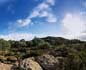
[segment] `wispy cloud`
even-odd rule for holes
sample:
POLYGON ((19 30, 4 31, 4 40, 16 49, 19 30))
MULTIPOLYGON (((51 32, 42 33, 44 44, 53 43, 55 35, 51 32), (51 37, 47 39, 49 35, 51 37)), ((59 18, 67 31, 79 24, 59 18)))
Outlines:
POLYGON ((41 33, 43 34, 38 34, 26 33, 20 33, 14 32, 16 33, 10 33, 5 35, 1 34, 3 35, 0 34, 0 38, 2 38, 6 40, 18 40, 16 41, 23 39, 28 40, 32 40, 35 36, 41 38, 42 37, 46 37, 48 35, 41 33))
POLYGON ((21 27, 26 26, 32 23, 32 20, 30 19, 22 19, 24 20, 20 19, 15 22, 18 23, 21 27))
POLYGON ((35 22, 32 21, 33 18, 46 18, 45 21, 50 23, 54 23, 58 20, 57 19, 53 13, 52 10, 52 6, 56 5, 55 4, 55 0, 44 0, 44 1, 34 8, 28 17, 24 19, 19 19, 15 22, 18 24, 21 24, 19 25, 23 27, 28 25, 35 22))
POLYGON ((11 34, 4 35, 0 35, 0 38, 2 38, 6 40, 21 40, 22 39, 29 40, 33 39, 34 35, 33 37, 33 34, 29 33, 9 33, 11 34))
POLYGON ((13 4, 9 4, 6 9, 6 11, 12 14, 16 13, 15 12, 13 4))
POLYGON ((84 0, 82 2, 82 6, 86 8, 86 1, 84 0))
MULTIPOLYGON (((62 32, 54 34, 39 34, 25 33, 14 33, 16 32, 12 33, 11 33, 7 35, 0 35, 0 38, 5 38, 3 39, 10 40, 10 39, 13 40, 18 40, 22 39, 29 40, 33 39, 35 36, 40 37, 53 36, 57 36, 66 38, 71 39, 75 39, 86 40, 86 19, 83 19, 83 14, 79 13, 75 14, 71 13, 66 13, 64 17, 61 22, 62 27, 60 28, 62 28, 62 32)), ((21 20, 17 22, 23 22, 21 20)))

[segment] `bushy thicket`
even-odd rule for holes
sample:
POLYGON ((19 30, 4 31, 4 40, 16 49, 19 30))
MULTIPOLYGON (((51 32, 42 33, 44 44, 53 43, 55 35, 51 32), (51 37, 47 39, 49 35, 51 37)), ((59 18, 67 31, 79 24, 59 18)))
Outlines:
POLYGON ((41 38, 37 38, 35 37, 34 39, 30 41, 26 41, 23 39, 19 41, 14 41, 10 40, 8 41, 1 39, 0 40, 0 61, 6 62, 7 61, 14 62, 18 59, 21 58, 19 59, 24 59, 30 57, 34 57, 42 55, 47 53, 48 54, 53 55, 55 57, 60 57, 64 58, 61 60, 60 58, 59 60, 61 64, 60 64, 58 68, 60 68, 57 70, 86 70, 86 43, 85 41, 75 40, 77 39, 71 40, 66 39, 59 37, 51 37, 41 38))

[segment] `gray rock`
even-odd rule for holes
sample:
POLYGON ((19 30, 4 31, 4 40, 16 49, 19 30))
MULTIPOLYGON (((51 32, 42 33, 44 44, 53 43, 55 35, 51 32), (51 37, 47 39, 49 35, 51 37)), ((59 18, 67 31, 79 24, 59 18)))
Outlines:
POLYGON ((24 60, 23 61, 21 65, 21 68, 24 70, 43 70, 39 64, 35 61, 34 62, 34 58, 28 58, 24 60))
POLYGON ((57 70, 59 62, 58 59, 51 55, 46 54, 41 56, 40 56, 36 58, 36 61, 42 66, 44 70, 57 70))

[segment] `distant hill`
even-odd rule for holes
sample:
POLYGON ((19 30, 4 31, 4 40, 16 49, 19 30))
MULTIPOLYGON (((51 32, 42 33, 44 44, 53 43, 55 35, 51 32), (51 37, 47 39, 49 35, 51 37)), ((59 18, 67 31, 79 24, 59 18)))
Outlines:
POLYGON ((77 39, 71 39, 71 40, 61 37, 55 37, 47 36, 49 37, 41 38, 41 39, 51 44, 51 45, 55 45, 68 44, 74 44, 81 43, 85 43, 85 41, 81 41, 77 39))

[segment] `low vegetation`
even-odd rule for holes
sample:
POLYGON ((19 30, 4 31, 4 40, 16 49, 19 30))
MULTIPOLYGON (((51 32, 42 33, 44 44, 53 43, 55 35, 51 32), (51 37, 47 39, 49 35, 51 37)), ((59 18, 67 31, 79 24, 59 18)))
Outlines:
POLYGON ((26 41, 23 39, 19 41, 14 41, 10 40, 8 41, 1 39, 0 40, 0 62, 7 63, 11 63, 11 64, 16 62, 19 59, 24 59, 30 57, 35 57, 40 56, 44 54, 54 55, 52 56, 56 57, 61 58, 63 59, 59 59, 60 63, 60 65, 58 65, 58 70, 86 70, 86 43, 85 41, 75 40, 77 39, 71 40, 66 39, 59 37, 47 37, 45 38, 34 38, 34 39, 30 41, 26 41))

